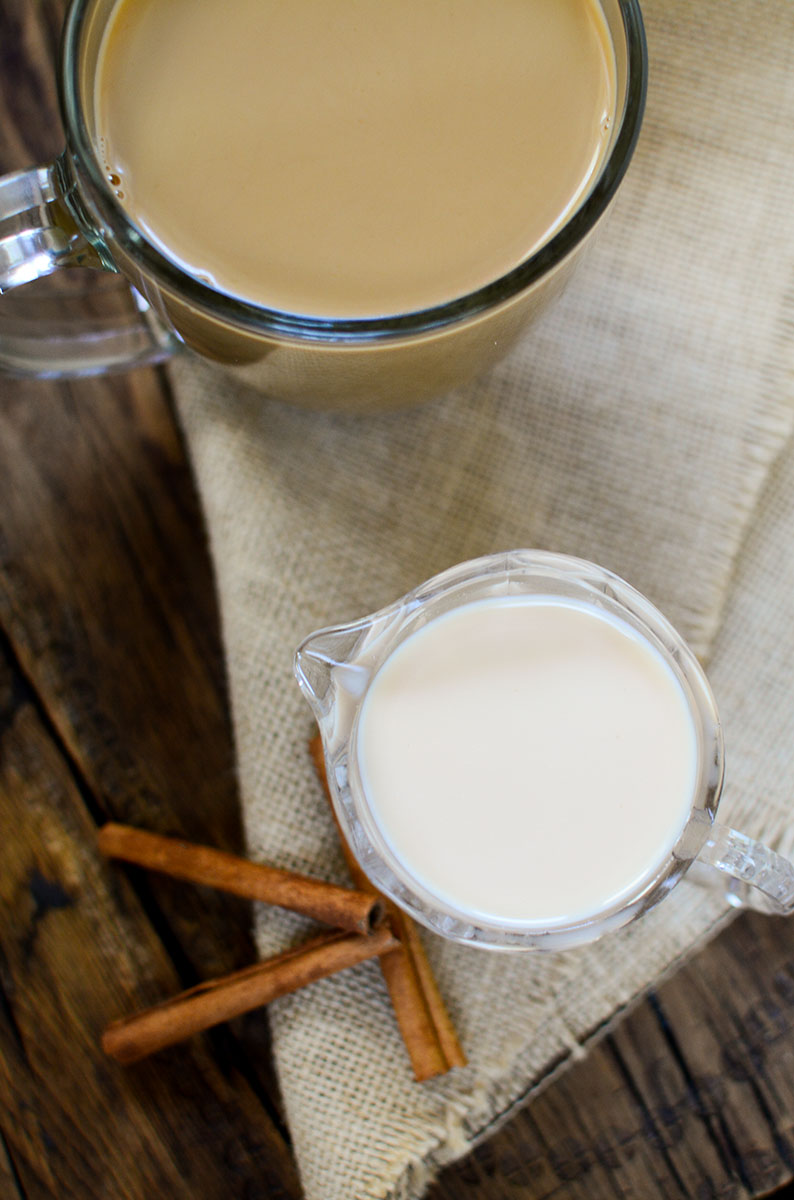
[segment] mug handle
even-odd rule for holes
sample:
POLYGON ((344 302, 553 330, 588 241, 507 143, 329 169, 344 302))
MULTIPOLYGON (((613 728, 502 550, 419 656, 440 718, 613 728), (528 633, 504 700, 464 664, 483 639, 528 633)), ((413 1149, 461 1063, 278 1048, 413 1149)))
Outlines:
MULTIPOLYGON (((0 370, 19 376, 42 378, 65 378, 92 375, 161 362, 172 354, 177 343, 170 333, 161 325, 140 295, 132 289, 136 307, 128 312, 88 318, 80 316, 55 321, 44 318, 25 320, 0 312, 0 370)), ((50 164, 19 171, 0 178, 0 294, 65 268, 84 267, 116 272, 114 265, 85 237, 70 208, 60 159, 50 164)))
MULTIPOLYGON (((794 864, 764 844, 727 826, 714 821, 693 865, 713 868, 731 878, 726 894, 729 903, 736 907, 749 907, 769 914, 790 915, 794 912, 794 864)), ((702 878, 705 873, 696 872, 695 882, 713 882, 713 875, 709 870, 707 879, 702 878)))

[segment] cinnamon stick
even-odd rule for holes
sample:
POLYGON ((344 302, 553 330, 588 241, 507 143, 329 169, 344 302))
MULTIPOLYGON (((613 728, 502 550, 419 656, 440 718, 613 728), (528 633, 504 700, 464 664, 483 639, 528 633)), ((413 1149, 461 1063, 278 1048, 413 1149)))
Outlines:
POLYGON ((252 862, 213 848, 194 844, 115 823, 108 823, 98 831, 98 847, 102 854, 197 884, 210 886, 245 898, 283 907, 310 917, 334 927, 360 933, 372 932, 383 920, 384 908, 379 898, 370 891, 352 890, 296 873, 252 862))
POLYGON ((379 896, 385 906, 389 922, 398 940, 397 947, 381 956, 380 963, 402 1038, 406 1046, 417 1081, 423 1081, 443 1073, 454 1066, 465 1066, 467 1060, 442 998, 415 924, 400 908, 374 888, 349 847, 335 814, 328 785, 322 741, 318 733, 310 740, 309 749, 337 825, 343 852, 354 884, 357 889, 379 896))
POLYGON ((398 944, 390 929, 385 926, 366 936, 338 930, 323 934, 296 948, 226 976, 200 984, 162 1003, 111 1024, 103 1035, 101 1044, 105 1053, 125 1065, 132 1063, 220 1023, 231 1019, 324 977, 393 949, 398 944))

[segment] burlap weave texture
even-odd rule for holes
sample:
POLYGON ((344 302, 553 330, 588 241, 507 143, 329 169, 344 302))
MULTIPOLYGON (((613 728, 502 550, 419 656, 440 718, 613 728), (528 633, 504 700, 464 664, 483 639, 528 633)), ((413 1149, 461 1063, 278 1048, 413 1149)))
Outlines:
MULTIPOLYGON (((582 555, 615 570, 647 594, 706 658, 726 729, 729 780, 720 815, 748 832, 794 847, 794 812, 789 798, 794 751, 794 560, 794 464, 788 443, 794 419, 794 6, 782 0, 645 0, 652 82, 641 144, 611 218, 567 292, 503 364, 477 385, 421 408, 365 417, 300 412, 233 388, 212 369, 185 359, 172 368, 179 407, 202 494, 218 580, 249 850, 255 858, 345 881, 344 868, 306 749, 311 720, 291 675, 293 648, 315 627, 364 615, 454 562, 500 549, 534 546, 582 555)), ((271 1014, 279 1076, 308 1200, 379 1200, 419 1196, 435 1166, 459 1154, 563 1057, 713 929, 727 911, 719 896, 685 884, 652 916, 597 946, 555 957, 493 955, 428 939, 429 954, 472 1063, 425 1086, 414 1084, 376 965, 364 965, 273 1006, 271 1014)), ((298 919, 263 912, 256 928, 261 951, 273 952, 302 934, 298 919)))

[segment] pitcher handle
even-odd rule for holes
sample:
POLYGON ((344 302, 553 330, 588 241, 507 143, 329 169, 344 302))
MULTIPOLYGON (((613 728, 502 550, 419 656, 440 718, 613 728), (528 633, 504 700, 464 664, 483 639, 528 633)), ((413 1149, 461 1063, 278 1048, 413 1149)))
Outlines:
MULTIPOLYGON (((143 299, 133 292, 138 308, 127 313, 87 318, 75 316, 62 323, 38 319, 24 322, 4 312, 0 301, 0 369, 12 374, 40 378, 64 378, 90 375, 160 362, 172 353, 176 342, 154 316, 143 299)), ((61 159, 47 165, 30 168, 0 178, 0 294, 65 268, 82 267, 115 271, 115 267, 85 235, 73 213, 68 200, 69 187, 61 159)))
POLYGON ((695 862, 713 868, 731 878, 726 898, 734 905, 757 909, 763 912, 787 915, 794 913, 794 864, 764 844, 727 826, 714 822, 695 862))

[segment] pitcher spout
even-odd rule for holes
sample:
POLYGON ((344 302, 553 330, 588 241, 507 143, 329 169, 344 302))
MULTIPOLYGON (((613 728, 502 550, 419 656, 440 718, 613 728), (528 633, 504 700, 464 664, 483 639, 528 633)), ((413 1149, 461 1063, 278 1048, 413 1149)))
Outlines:
POLYGON ((361 694, 371 673, 355 661, 357 651, 368 628, 368 622, 358 622, 353 625, 323 629, 312 634, 297 648, 294 660, 295 677, 317 720, 320 725, 333 709, 341 692, 352 694, 361 694))

